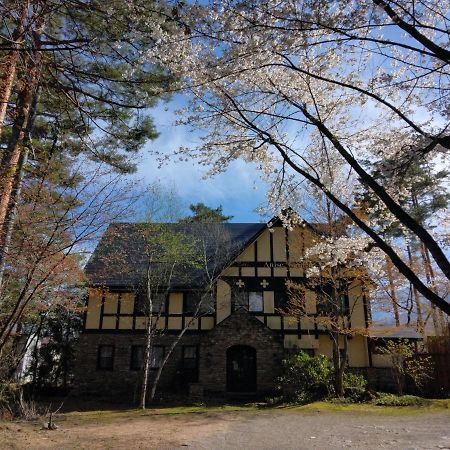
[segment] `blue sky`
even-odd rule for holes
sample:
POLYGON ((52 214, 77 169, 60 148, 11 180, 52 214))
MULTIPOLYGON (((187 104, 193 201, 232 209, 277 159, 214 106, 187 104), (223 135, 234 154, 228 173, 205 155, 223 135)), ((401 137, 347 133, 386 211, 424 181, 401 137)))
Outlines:
POLYGON ((231 222, 260 222, 262 217, 254 210, 265 202, 266 187, 260 179, 255 165, 239 160, 232 163, 226 172, 211 178, 204 179, 207 169, 194 161, 184 162, 171 162, 158 169, 158 162, 149 152, 152 148, 164 153, 171 153, 181 145, 194 147, 198 141, 199 133, 191 132, 185 127, 175 125, 177 109, 184 105, 184 98, 179 94, 168 103, 159 105, 150 111, 160 135, 158 139, 147 144, 139 168, 137 176, 146 184, 158 181, 168 188, 174 188, 186 206, 192 203, 202 202, 209 206, 214 208, 222 205, 225 214, 234 216, 231 222))

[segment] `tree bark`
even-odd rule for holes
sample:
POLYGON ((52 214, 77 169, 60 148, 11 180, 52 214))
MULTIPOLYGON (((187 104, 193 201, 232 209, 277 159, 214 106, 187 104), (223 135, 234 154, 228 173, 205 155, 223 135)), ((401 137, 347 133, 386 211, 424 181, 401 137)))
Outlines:
MULTIPOLYGON (((431 289, 436 292, 437 290, 434 271, 431 262, 427 249, 424 245, 420 245, 420 248, 423 266, 427 282, 431 289)), ((437 336, 444 335, 448 330, 448 326, 446 325, 446 321, 441 311, 432 305, 431 316, 432 316, 433 324, 434 329, 437 336)))
POLYGON ((153 317, 153 302, 151 288, 151 268, 152 260, 150 260, 148 265, 147 272, 147 297, 149 308, 147 319, 146 336, 146 342, 144 358, 142 386, 141 390, 140 405, 141 409, 146 409, 146 402, 148 383, 148 379, 151 360, 152 354, 153 326, 152 321, 153 317))
POLYGON ((386 262, 386 270, 388 278, 390 294, 394 315, 396 327, 400 327, 400 319, 398 306, 398 302, 397 293, 393 278, 392 269, 392 263, 387 254, 385 258, 386 262))
POLYGON ((348 340, 347 335, 341 335, 337 332, 332 332, 333 336, 332 338, 333 346, 333 363, 334 383, 335 393, 337 397, 344 397, 345 393, 344 390, 343 377, 345 372, 346 366, 347 357, 348 349, 348 340), (339 338, 342 337, 344 342, 342 356, 339 350, 339 338))
MULTIPOLYGON (((412 286, 413 290, 413 294, 415 302, 416 307, 417 321, 417 328, 420 333, 423 333, 424 329, 424 324, 421 305, 420 301, 420 297, 418 292, 416 288, 412 286)), ((409 262, 411 267, 413 271, 416 271, 416 267, 412 254, 410 246, 408 244, 407 249, 409 262)))
POLYGON ((13 49, 1 60, 0 67, 0 136, 1 136, 12 91, 16 74, 19 57, 19 51, 24 41, 24 24, 27 16, 29 1, 24 1, 16 27, 11 35, 12 45, 13 49))
POLYGON ((152 385, 150 395, 150 403, 154 400, 158 383, 165 365, 169 359, 175 348, 187 330, 189 325, 184 327, 170 346, 168 351, 165 355, 157 371, 154 379, 152 385))
POLYGON ((386 1, 382 0, 373 0, 373 4, 374 3, 384 9, 386 13, 394 23, 429 50, 438 58, 444 62, 449 63, 450 61, 450 51, 442 46, 436 44, 423 34, 414 26, 404 21, 392 8, 386 1))
POLYGON ((37 91, 39 83, 40 69, 42 56, 40 50, 40 39, 44 26, 42 21, 34 35, 35 51, 27 57, 26 73, 21 79, 22 87, 19 91, 15 117, 12 129, 12 134, 2 158, 0 172, 0 287, 1 289, 7 248, 15 218, 16 205, 20 198, 20 186, 23 176, 22 170, 27 157, 24 143, 33 112, 33 106, 37 100, 37 91))

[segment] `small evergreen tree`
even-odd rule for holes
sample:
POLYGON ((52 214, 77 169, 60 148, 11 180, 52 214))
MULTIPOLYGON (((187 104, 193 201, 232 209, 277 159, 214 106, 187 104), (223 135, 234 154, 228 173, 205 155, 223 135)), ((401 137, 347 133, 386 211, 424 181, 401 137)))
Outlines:
POLYGON ((192 216, 188 216, 180 220, 180 222, 188 223, 201 222, 206 223, 227 222, 233 218, 233 216, 225 216, 223 213, 223 209, 221 205, 217 208, 213 208, 209 207, 202 203, 195 204, 191 204, 189 207, 193 215, 192 216))

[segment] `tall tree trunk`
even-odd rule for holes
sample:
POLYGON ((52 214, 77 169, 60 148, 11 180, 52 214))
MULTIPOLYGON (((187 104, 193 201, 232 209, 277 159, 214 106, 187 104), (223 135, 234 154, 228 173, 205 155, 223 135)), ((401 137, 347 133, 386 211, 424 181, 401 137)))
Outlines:
POLYGON ((170 346, 161 363, 155 375, 152 385, 150 395, 150 401, 151 403, 154 399, 159 381, 164 367, 173 352, 173 351, 187 330, 189 325, 192 321, 192 319, 181 331, 177 336, 170 346))
POLYGON ((146 401, 148 386, 148 382, 149 372, 152 355, 152 341, 153 339, 152 318, 151 316, 147 318, 148 322, 146 336, 146 341, 144 357, 143 372, 142 384, 140 400, 140 407, 145 410, 146 406, 146 401))
POLYGON ((141 391, 140 402, 140 406, 143 410, 146 408, 146 401, 148 385, 148 380, 152 355, 152 350, 153 338, 154 330, 152 322, 153 317, 153 301, 151 289, 151 268, 152 260, 150 260, 147 269, 147 291, 146 291, 149 309, 147 317, 146 337, 146 341, 144 357, 143 372, 142 386, 141 391))
MULTIPOLYGON (((427 282, 430 288, 435 292, 437 292, 437 288, 436 284, 434 271, 432 266, 430 257, 427 249, 422 243, 420 246, 422 261, 427 282)), ((431 314, 436 335, 442 335, 446 333, 448 328, 445 318, 440 310, 433 305, 432 306, 431 314)))
POLYGON ((20 185, 23 177, 20 173, 27 158, 24 144, 33 112, 33 106, 37 100, 37 90, 39 83, 40 66, 42 55, 40 51, 40 38, 45 24, 41 23, 38 29, 34 34, 34 45, 36 49, 32 54, 27 56, 27 73, 21 79, 22 87, 18 95, 15 117, 12 129, 12 134, 2 158, 0 172, 0 289, 2 285, 6 251, 15 218, 15 205, 19 201, 20 191, 20 185))
POLYGON ((14 48, 0 60, 0 136, 1 136, 11 95, 18 64, 20 49, 24 41, 24 26, 28 11, 29 1, 24 1, 21 9, 16 27, 11 35, 11 46, 14 48))
POLYGON ((333 352, 333 363, 334 385, 335 393, 337 397, 344 397, 345 394, 344 389, 343 378, 346 367, 347 356, 348 352, 348 340, 347 335, 341 335, 337 332, 332 332, 333 352), (343 340, 343 350, 341 355, 339 347, 339 340, 342 336, 343 340))
POLYGON ((157 387, 164 367, 176 347, 185 333, 189 328, 194 319, 198 318, 200 314, 201 309, 204 299, 203 295, 201 299, 198 303, 191 319, 188 321, 172 343, 164 357, 156 373, 153 381, 151 390, 150 395, 150 402, 152 402, 155 396, 157 387))
POLYGON ((389 257, 387 256, 385 257, 386 263, 386 269, 388 277, 389 287, 392 304, 395 321, 396 327, 400 326, 400 319, 398 306, 398 302, 397 293, 393 278, 392 269, 392 263, 389 257))
MULTIPOLYGON (((421 305, 420 301, 420 297, 418 292, 416 288, 412 286, 413 290, 413 294, 415 302, 416 307, 417 321, 417 328, 420 333, 423 333, 424 329, 424 324, 421 305)), ((407 247, 408 257, 411 269, 412 268, 416 273, 416 267, 414 259, 413 260, 411 249, 409 245, 407 247)))

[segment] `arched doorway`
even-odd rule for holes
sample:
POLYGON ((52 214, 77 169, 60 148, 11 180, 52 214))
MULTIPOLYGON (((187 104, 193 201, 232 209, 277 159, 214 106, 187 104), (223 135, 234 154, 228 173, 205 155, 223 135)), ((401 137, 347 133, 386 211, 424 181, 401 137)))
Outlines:
POLYGON ((252 347, 244 345, 237 345, 228 348, 226 353, 227 361, 227 392, 256 392, 256 350, 252 347))

